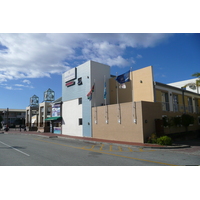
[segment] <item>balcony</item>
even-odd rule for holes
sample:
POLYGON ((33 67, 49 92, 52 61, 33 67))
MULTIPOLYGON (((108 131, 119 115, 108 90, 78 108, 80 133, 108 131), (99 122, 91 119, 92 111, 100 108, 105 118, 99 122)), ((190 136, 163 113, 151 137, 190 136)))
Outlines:
POLYGON ((162 106, 162 110, 165 111, 170 111, 170 107, 169 102, 161 102, 162 106))
MULTIPOLYGON (((185 112, 188 113, 195 113, 200 114, 200 108, 199 106, 195 106, 195 107, 191 105, 185 105, 185 112)), ((184 113, 184 105, 182 104, 173 104, 172 106, 173 110, 171 110, 171 111, 175 112, 179 112, 184 113)), ((162 111, 170 111, 170 106, 169 103, 170 102, 158 102, 161 103, 162 107, 162 111)))

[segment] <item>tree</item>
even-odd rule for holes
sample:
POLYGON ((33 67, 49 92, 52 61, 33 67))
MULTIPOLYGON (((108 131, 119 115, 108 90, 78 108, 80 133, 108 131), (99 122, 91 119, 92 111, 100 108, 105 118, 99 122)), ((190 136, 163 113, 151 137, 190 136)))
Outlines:
POLYGON ((184 127, 185 127, 186 131, 187 132, 188 132, 188 128, 190 124, 194 124, 194 117, 188 114, 183 114, 181 117, 181 122, 184 127))
POLYGON ((192 76, 197 78, 195 82, 193 82, 189 83, 182 87, 186 88, 188 86, 195 89, 197 88, 197 93, 199 94, 200 80, 200 73, 199 72, 195 72, 197 73, 192 74, 192 76))

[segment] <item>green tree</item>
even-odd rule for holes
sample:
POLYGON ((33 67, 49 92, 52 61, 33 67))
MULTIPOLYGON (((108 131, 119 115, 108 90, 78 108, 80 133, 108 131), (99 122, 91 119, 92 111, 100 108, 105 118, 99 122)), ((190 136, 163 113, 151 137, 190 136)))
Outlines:
POLYGON ((181 122, 184 127, 185 127, 186 131, 187 132, 188 132, 188 128, 190 124, 194 124, 194 117, 188 114, 183 114, 181 117, 181 122))
POLYGON ((195 72, 197 73, 192 74, 192 76, 197 78, 195 82, 193 82, 189 83, 182 87, 187 88, 185 87, 190 86, 192 88, 197 88, 197 93, 199 94, 200 80, 200 73, 199 72, 195 72))

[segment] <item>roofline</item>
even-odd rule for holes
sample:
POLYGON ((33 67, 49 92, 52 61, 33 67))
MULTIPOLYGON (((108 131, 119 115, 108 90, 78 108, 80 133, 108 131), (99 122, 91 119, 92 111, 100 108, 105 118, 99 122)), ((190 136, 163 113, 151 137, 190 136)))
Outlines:
MULTIPOLYGON (((11 112, 26 112, 26 109, 12 109, 8 108, 8 111, 11 112)), ((7 111, 7 108, 0 108, 0 111, 7 111)))
MULTIPOLYGON (((177 87, 173 86, 158 82, 154 81, 154 85, 158 85, 173 89, 180 91, 182 91, 182 89, 177 87)), ((186 90, 184 90, 185 92, 196 95, 200 96, 200 94, 186 90)))

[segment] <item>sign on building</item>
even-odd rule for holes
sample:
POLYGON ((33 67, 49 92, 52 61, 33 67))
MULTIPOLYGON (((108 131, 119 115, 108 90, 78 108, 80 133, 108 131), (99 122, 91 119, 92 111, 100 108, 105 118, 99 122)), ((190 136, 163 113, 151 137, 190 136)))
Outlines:
POLYGON ((67 71, 67 72, 64 73, 64 81, 67 82, 71 80, 77 79, 76 78, 76 68, 72 68, 72 69, 67 71))

